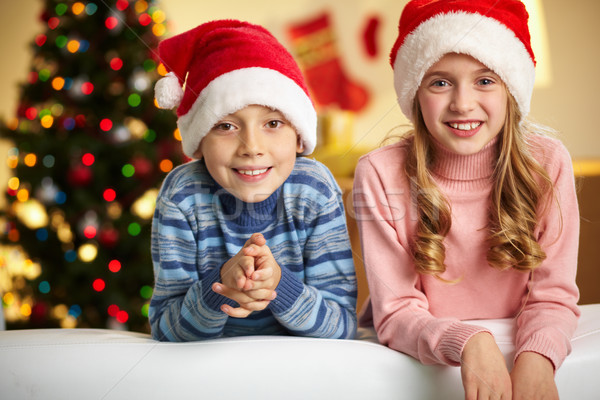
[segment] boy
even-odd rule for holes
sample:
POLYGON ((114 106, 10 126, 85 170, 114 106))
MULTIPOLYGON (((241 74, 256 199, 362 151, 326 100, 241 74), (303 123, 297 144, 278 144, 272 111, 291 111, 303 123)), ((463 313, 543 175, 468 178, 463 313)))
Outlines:
POLYGON ((297 64, 281 44, 262 27, 234 20, 209 22, 162 42, 159 47, 161 61, 170 72, 156 84, 156 100, 163 109, 176 106, 184 153, 195 160, 177 168, 166 177, 158 197, 153 223, 152 244, 155 284, 149 315, 153 337, 158 340, 184 341, 253 334, 291 334, 316 337, 353 338, 356 328, 356 281, 340 190, 329 171, 319 162, 296 156, 312 153, 316 142, 316 114, 297 64))

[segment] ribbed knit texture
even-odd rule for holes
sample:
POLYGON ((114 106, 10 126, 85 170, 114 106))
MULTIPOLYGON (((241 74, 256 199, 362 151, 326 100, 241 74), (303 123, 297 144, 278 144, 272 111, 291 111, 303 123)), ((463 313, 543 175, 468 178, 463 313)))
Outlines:
POLYGON ((153 222, 152 251, 155 276, 155 287, 149 310, 153 338, 165 341, 187 341, 229 336, 267 334, 289 334, 315 337, 353 338, 356 330, 356 279, 340 190, 327 168, 313 160, 298 157, 293 171, 283 185, 264 201, 257 203, 244 203, 227 192, 212 179, 202 161, 191 162, 177 168, 168 175, 159 194, 153 222), (220 280, 220 267, 238 252, 254 232, 262 233, 282 273, 275 298, 266 309, 242 319, 230 318, 219 309, 225 303, 237 306, 234 302, 212 291, 211 285, 220 280))
POLYGON ((444 279, 458 283, 445 283, 433 277, 416 273, 411 251, 418 217, 411 195, 411 186, 403 171, 410 139, 377 150, 360 159, 355 173, 354 202, 371 298, 373 322, 380 341, 394 349, 407 353, 427 364, 459 365, 463 346, 477 332, 486 331, 481 327, 460 322, 464 320, 499 318, 515 318, 518 327, 515 339, 516 357, 523 351, 534 351, 548 357, 557 369, 570 350, 570 339, 575 329, 579 312, 577 307, 578 291, 575 282, 579 226, 579 218, 571 160, 564 146, 557 140, 535 135, 527 139, 530 152, 546 170, 555 184, 555 193, 561 208, 550 200, 552 205, 539 221, 535 234, 548 257, 533 274, 519 272, 512 269, 500 271, 489 266, 486 259, 488 247, 486 242, 494 165, 498 156, 498 140, 494 139, 477 154, 460 156, 436 144, 432 172, 436 183, 451 204, 452 226, 444 241, 446 251, 444 279))

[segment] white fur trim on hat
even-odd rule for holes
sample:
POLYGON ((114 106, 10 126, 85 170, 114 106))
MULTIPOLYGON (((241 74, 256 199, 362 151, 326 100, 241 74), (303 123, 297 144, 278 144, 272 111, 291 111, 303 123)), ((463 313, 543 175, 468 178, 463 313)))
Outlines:
POLYGON ((315 149, 317 119, 316 112, 310 99, 296 82, 279 72, 268 68, 253 67, 234 70, 221 75, 209 83, 201 92, 189 111, 178 118, 178 125, 182 138, 183 151, 187 156, 192 158, 198 147, 202 138, 224 117, 249 105, 261 105, 276 109, 282 113, 294 127, 302 139, 304 150, 302 154, 309 154, 315 149))
POLYGON ((400 106, 404 114, 413 122, 412 107, 417 91, 427 70, 447 53, 460 53, 470 55, 492 70, 502 79, 517 102, 524 118, 529 112, 535 76, 534 63, 524 45, 509 28, 496 20, 476 13, 451 12, 437 15, 420 24, 415 30, 408 35, 398 51, 394 66, 394 84, 400 106))

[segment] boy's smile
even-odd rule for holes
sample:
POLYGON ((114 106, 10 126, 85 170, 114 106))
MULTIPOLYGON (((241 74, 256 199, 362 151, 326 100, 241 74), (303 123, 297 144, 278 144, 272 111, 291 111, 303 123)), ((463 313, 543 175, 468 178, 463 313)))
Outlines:
POLYGON ((302 152, 302 146, 295 129, 280 112, 263 106, 250 105, 221 119, 202 140, 195 157, 204 159, 209 173, 223 188, 244 202, 253 203, 265 200, 283 184, 290 174, 295 164, 296 154, 302 152))

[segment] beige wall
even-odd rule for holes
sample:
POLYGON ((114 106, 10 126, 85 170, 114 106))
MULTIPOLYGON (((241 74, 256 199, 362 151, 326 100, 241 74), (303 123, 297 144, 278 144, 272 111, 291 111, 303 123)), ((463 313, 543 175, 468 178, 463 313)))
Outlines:
MULTIPOLYGON (((361 146, 374 147, 389 130, 405 121, 396 105, 392 85, 392 73, 387 61, 387 54, 395 38, 397 23, 404 1, 392 0, 295 0, 291 2, 276 0, 224 0, 214 1, 182 0, 163 0, 160 4, 167 14, 172 32, 178 33, 211 19, 220 18, 239 18, 264 25, 288 46, 285 28, 296 21, 302 21, 323 10, 329 10, 333 18, 332 23, 336 33, 344 68, 350 77, 366 85, 373 95, 373 101, 365 112, 357 116, 353 134, 354 142, 361 146), (364 57, 362 34, 367 15, 378 15, 382 21, 378 44, 382 50, 376 61, 364 57)), ((563 133, 562 138, 574 158, 600 158, 600 134, 596 133, 596 120, 600 87, 597 71, 600 64, 600 25, 597 20, 600 10, 600 0, 542 0, 550 48, 549 62, 553 80, 548 88, 535 88, 531 115, 535 120, 550 125, 563 133)), ((41 0, 21 0, 4 3, 0 19, 0 32, 3 60, 0 64, 0 118, 13 117, 17 101, 17 84, 25 79, 31 56, 28 45, 36 34, 45 31, 38 18, 43 4, 41 0)), ((5 150, 0 155, 0 159, 4 159, 5 150)), ((0 175, 1 182, 6 180, 0 175)))
MULTIPOLYGON (((26 79, 31 57, 29 45, 37 33, 43 32, 43 28, 38 18, 43 3, 38 0, 21 0, 5 2, 0 13, 0 46, 2 57, 0 64, 0 113, 0 119, 5 120, 14 116, 16 111, 18 95, 18 84, 26 79)), ((0 140, 0 191, 4 193, 9 172, 5 162, 10 143, 0 140)), ((0 194, 0 208, 4 207, 6 202, 4 196, 0 194)))

